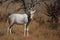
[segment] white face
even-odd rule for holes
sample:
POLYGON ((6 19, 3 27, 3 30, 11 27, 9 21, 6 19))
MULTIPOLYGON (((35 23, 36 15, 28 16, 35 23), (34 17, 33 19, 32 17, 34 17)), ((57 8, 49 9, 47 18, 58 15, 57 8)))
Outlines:
POLYGON ((31 19, 33 20, 33 17, 36 10, 32 10, 30 11, 31 15, 31 19))

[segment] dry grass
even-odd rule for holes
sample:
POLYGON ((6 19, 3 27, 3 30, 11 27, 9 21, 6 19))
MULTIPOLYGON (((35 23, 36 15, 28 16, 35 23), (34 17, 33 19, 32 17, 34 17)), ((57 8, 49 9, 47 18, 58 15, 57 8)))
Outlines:
POLYGON ((5 28, 7 28, 7 23, 0 24, 0 28, 2 29, 0 30, 0 40, 59 40, 60 39, 60 31, 59 30, 56 30, 55 29, 53 30, 53 29, 50 29, 48 27, 46 27, 47 25, 42 25, 42 26, 39 26, 38 23, 36 23, 35 21, 31 22, 29 26, 29 28, 30 30, 29 30, 29 33, 30 35, 28 37, 24 37, 23 33, 24 33, 22 25, 17 25, 16 24, 12 27, 12 31, 13 33, 8 35, 6 34, 6 31, 3 31, 5 28), (6 24, 4 25, 4 24, 6 24), (4 27, 5 26, 5 27, 4 27))

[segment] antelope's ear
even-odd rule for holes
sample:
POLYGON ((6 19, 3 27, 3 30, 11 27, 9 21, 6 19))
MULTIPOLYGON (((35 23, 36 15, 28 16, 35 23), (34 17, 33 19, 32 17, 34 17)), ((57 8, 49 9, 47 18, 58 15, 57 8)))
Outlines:
POLYGON ((35 10, 34 9, 32 13, 35 13, 37 11, 35 10))
POLYGON ((33 11, 36 12, 36 10, 33 11))

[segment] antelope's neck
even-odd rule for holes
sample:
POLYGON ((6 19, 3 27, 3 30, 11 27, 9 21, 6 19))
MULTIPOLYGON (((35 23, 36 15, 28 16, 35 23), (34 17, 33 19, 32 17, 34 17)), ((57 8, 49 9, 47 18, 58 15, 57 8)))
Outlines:
POLYGON ((31 14, 29 14, 31 13, 27 14, 28 18, 29 23, 31 20, 31 14))

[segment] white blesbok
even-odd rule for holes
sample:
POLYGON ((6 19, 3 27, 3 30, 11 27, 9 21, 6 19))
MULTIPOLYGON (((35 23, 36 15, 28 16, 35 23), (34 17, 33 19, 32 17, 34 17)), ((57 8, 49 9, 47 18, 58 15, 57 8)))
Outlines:
POLYGON ((28 26, 31 21, 33 18, 34 14, 36 10, 29 10, 30 13, 26 14, 17 14, 15 13, 8 16, 8 20, 9 24, 7 32, 9 32, 11 35, 11 26, 12 28, 13 24, 17 23, 15 24, 18 24, 24 25, 24 36, 28 35, 27 36, 29 35, 28 30, 29 30, 28 26))

